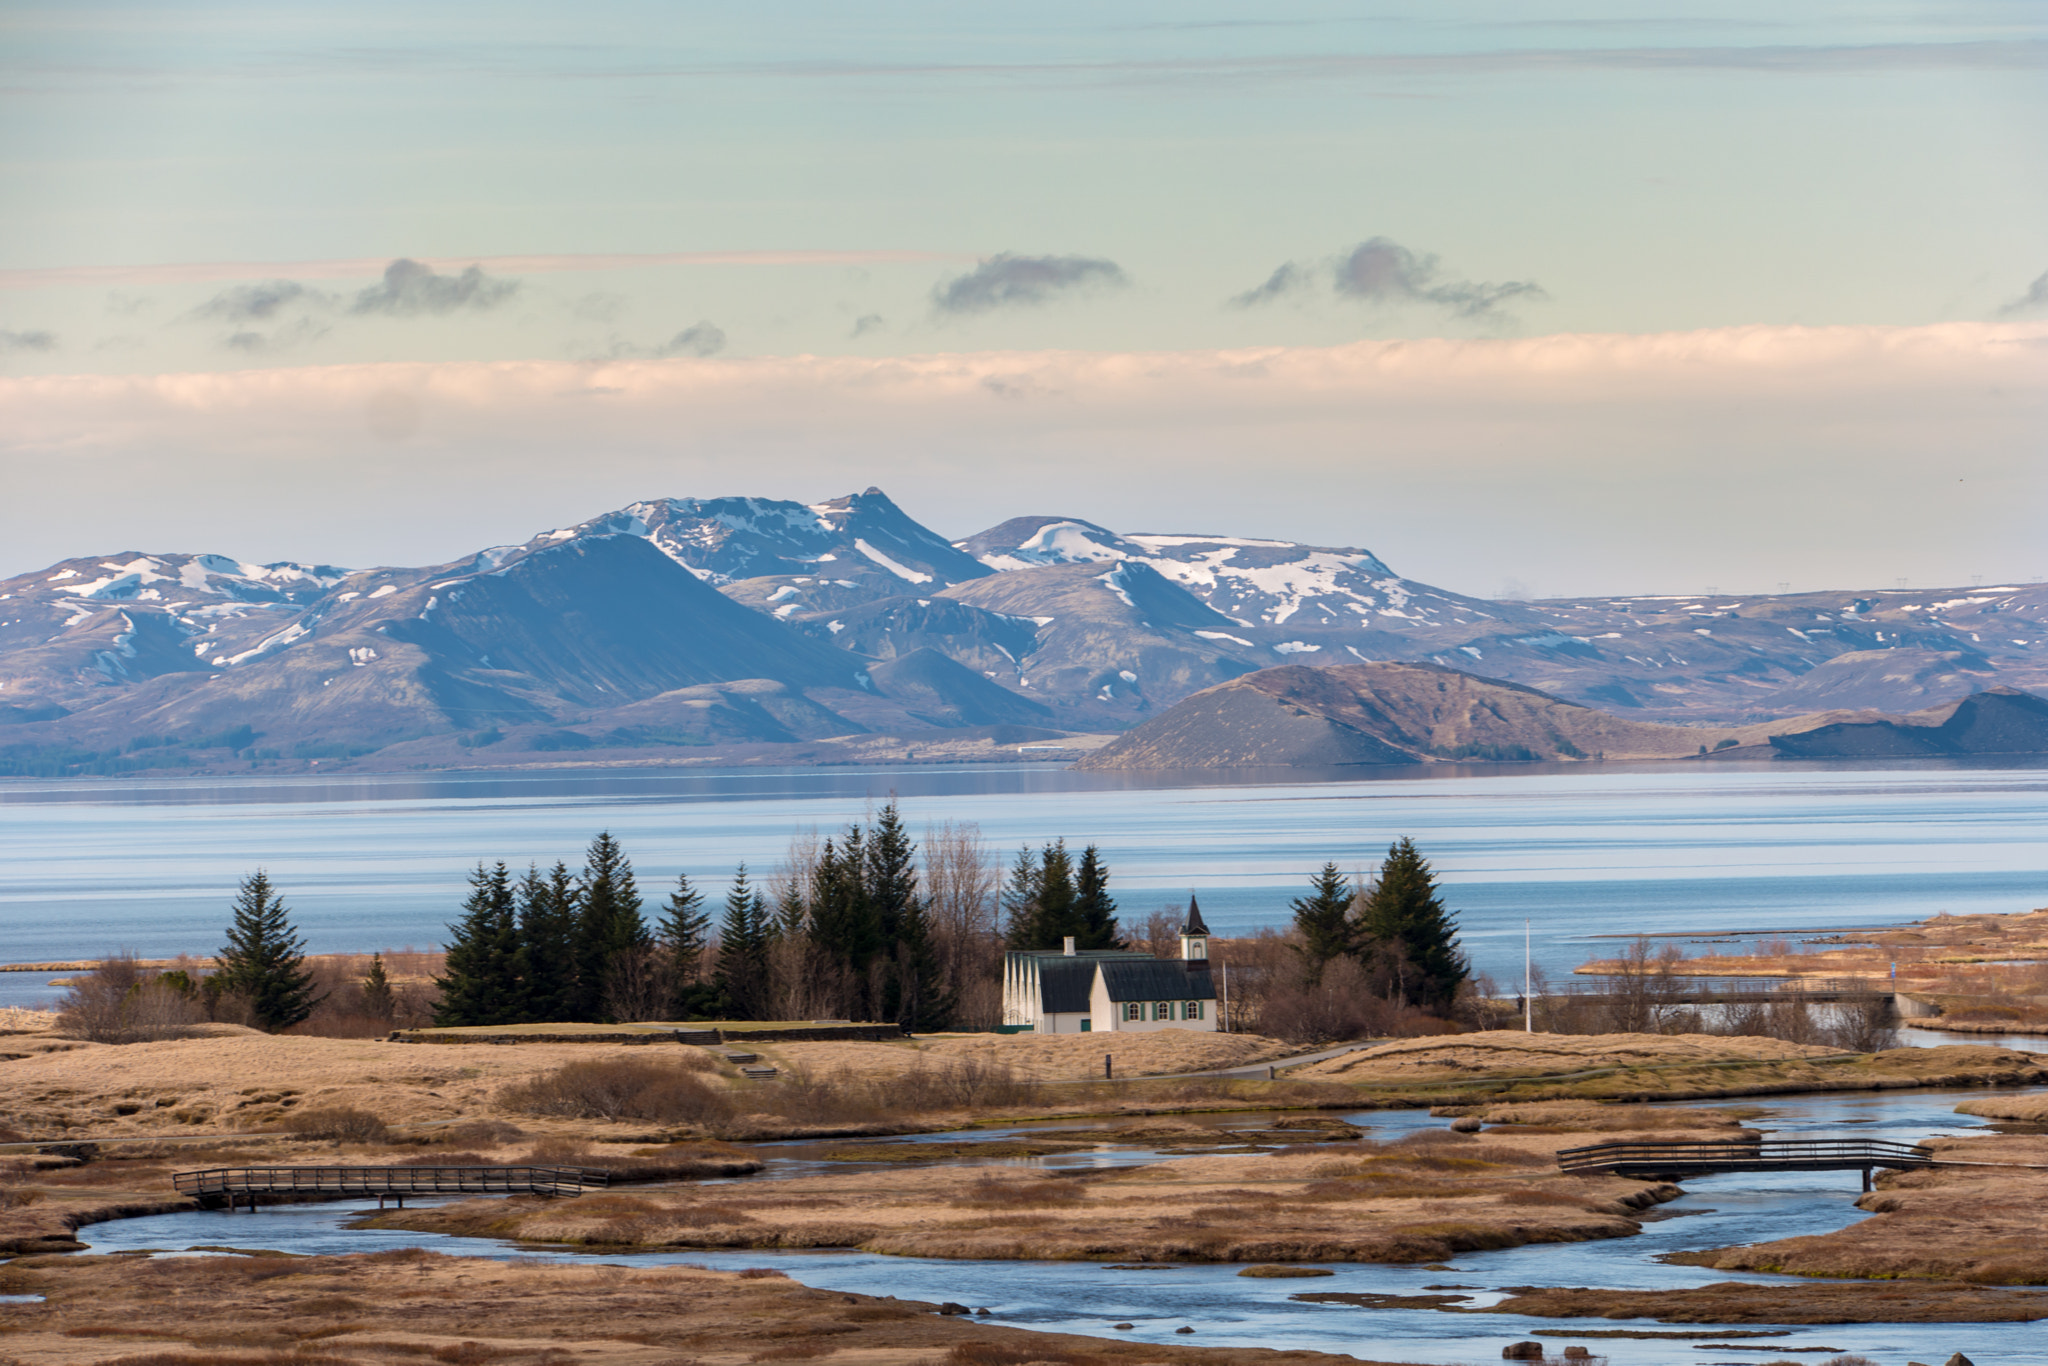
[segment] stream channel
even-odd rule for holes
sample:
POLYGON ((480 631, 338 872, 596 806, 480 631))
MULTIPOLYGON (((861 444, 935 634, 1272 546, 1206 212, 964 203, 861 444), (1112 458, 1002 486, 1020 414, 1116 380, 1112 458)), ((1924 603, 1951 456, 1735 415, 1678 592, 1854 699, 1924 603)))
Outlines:
MULTIPOLYGON (((1385 1361, 1450 1364, 1499 1361, 1505 1344, 1538 1337, 1554 1355, 1576 1341, 1618 1366, 1719 1366, 1795 1359, 1818 1364, 1837 1352, 1859 1352, 1885 1366, 1942 1362, 1959 1350, 1980 1366, 2036 1366, 2048 1358, 2048 1324, 1863 1324, 1787 1327, 1781 1336, 1741 1339, 1759 1325, 1725 1329, 1624 1320, 1562 1320, 1292 1302, 1291 1293, 1331 1291, 1415 1295, 1449 1284, 1470 1288, 1470 1307, 1485 1307, 1511 1284, 1674 1290, 1723 1281, 1777 1282, 1791 1278, 1665 1265, 1658 1254, 1836 1231, 1866 1216, 1853 1203, 1861 1187, 1857 1172, 1744 1174, 1698 1178, 1635 1237, 1467 1254, 1450 1271, 1391 1265, 1328 1263, 1335 1275, 1313 1280, 1239 1279, 1236 1264, 1185 1264, 1166 1270, 1118 1271, 1098 1263, 962 1261, 889 1257, 857 1252, 683 1251, 637 1255, 523 1248, 491 1240, 348 1227, 376 1206, 370 1201, 268 1206, 255 1213, 190 1212, 112 1221, 78 1231, 96 1253, 150 1250, 175 1255, 202 1243, 326 1255, 418 1246, 445 1253, 639 1266, 684 1263, 723 1269, 772 1266, 815 1288, 990 1307, 993 1322, 1026 1328, 1194 1345, 1316 1349, 1385 1361), (1618 1329, 1684 1333, 1684 1338, 1634 1339, 1592 1336, 1618 1329)), ((1877 1138, 1906 1142, 1985 1127, 1985 1122, 1951 1109, 1973 1091, 1893 1092, 1759 1098, 1757 1127, 1785 1134, 1877 1138)), ((1178 1154, 1107 1144, 1100 1149, 987 1164, 1065 1168, 1171 1161, 1178 1154)), ((770 1166, 747 1181, 783 1179, 854 1164, 821 1162, 829 1142, 762 1145, 770 1166)), ((1342 1116, 1381 1141, 1446 1122, 1420 1111, 1366 1111, 1342 1116)), ((1006 1138, 1063 1126, 1025 1125, 1014 1128, 910 1137, 906 1143, 1006 1138)), ((1270 1116, 1243 1113, 1191 1118, 1228 1129, 1266 1123, 1270 1116)))

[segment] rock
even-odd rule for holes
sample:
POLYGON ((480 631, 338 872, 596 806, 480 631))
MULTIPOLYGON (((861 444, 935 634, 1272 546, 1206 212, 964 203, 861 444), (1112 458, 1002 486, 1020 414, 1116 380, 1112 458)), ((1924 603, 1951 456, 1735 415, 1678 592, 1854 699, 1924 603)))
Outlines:
POLYGON ((956 1302, 946 1301, 941 1304, 937 1312, 941 1315, 950 1316, 969 1315, 972 1311, 968 1306, 956 1302))
POLYGON ((1134 1328, 1134 1324, 1126 1322, 1118 1323, 1112 1325, 1113 1328, 1119 1330, 1130 1330, 1134 1328))
POLYGON ((1175 1330, 1176 1334, 1193 1334, 1196 1330, 1190 1326, 1181 1326, 1175 1330))
POLYGON ((1453 1121, 1449 1127, 1453 1132, 1462 1133, 1475 1133, 1480 1131, 1483 1127, 1480 1119, 1474 1116, 1464 1116, 1453 1121))
POLYGON ((1974 1362, 1962 1353, 1958 1352, 1951 1355, 1944 1364, 1944 1366, 1974 1366, 1974 1362))
POLYGON ((1522 1361, 1541 1361, 1545 1355, 1544 1344, 1534 1341, 1524 1341, 1508 1345, 1502 1351, 1502 1359, 1522 1361))
POLYGON ((1580 1360, 1589 1359, 1592 1355, 1589 1349, 1580 1345, 1571 1345, 1564 1348, 1563 1355, 1567 1360, 1580 1360))

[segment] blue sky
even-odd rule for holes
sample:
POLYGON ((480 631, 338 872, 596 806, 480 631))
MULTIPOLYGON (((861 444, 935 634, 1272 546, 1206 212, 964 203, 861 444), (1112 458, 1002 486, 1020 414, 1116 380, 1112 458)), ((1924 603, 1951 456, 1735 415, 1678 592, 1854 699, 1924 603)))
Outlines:
POLYGON ((78 459, 137 494, 102 531, 165 549, 235 531, 201 492, 245 450, 296 462, 277 499, 323 497, 335 517, 233 553, 345 560, 433 558, 642 495, 752 491, 818 498, 877 481, 949 534, 1022 510, 1082 515, 1134 529, 1201 528, 1364 542, 1412 573, 1472 591, 1691 590, 1731 552, 1762 581, 2031 574, 2029 533, 1992 526, 2001 510, 2040 511, 2038 330, 2048 310, 2048 13, 2039 4, 1036 4, 128 5, 0 6, 0 403, 20 419, 0 450, 32 497, 0 511, 9 569, 77 550, 34 499, 57 496, 78 459), (855 380, 825 362, 950 357, 976 375, 1073 373, 1070 358, 1344 350, 1379 339, 1443 339, 1528 358, 1531 339, 1700 334, 1722 340, 1645 391, 1629 343, 1609 341, 1604 382, 1533 415, 1478 379, 1431 405, 1381 381, 1354 385, 1352 415, 1311 436, 1281 393, 1182 433, 1177 401, 1148 412, 1014 382, 987 413, 908 396, 884 419, 819 397, 855 380), (573 483, 531 471, 458 517, 366 513, 371 471, 397 441, 422 495, 469 488, 533 427, 533 409, 494 399, 522 431, 433 418, 469 367, 520 364, 536 392, 556 392, 604 365, 721 373, 752 362, 795 383, 758 412, 722 403, 701 441, 669 406, 593 426, 573 483), (1770 468, 1834 488, 1855 468, 1881 485, 1932 462, 1960 463, 1992 502, 1899 544, 1925 499, 1906 496, 1792 551, 1787 527, 1734 532, 1709 488, 1728 467, 1731 412, 1773 412, 1770 468), (1873 383, 1922 396, 1912 415, 1870 433, 1853 382, 1800 383, 1809 354, 1771 377, 1748 363, 1756 330, 1949 328, 1943 347, 1891 345, 1873 383), (1507 448, 1547 450, 1542 515, 1686 522, 1640 544, 1519 532, 1527 494, 1482 497, 1507 448), (392 389, 418 399, 417 430, 335 419, 306 394, 392 389), (207 374, 286 406, 257 422, 250 398, 166 401, 170 378, 207 374), (113 393, 169 404, 157 418, 95 419, 113 393), (1282 444, 1287 484, 1242 487, 1282 444), (1702 500, 1697 519, 1675 510, 1675 488, 1702 500))

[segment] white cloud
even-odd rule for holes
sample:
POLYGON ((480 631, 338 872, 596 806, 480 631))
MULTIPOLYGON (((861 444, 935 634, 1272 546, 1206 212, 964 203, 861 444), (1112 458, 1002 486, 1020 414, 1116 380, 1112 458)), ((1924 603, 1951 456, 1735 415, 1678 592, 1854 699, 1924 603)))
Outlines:
POLYGON ((0 380, 0 463, 12 495, 0 509, 7 573, 79 553, 78 489, 120 488, 90 519, 94 545, 220 545, 246 557, 427 563, 646 496, 739 493, 816 497, 878 483, 943 532, 960 536, 1020 511, 1080 516, 1127 531, 1204 529, 1368 545, 1402 572, 1476 592, 1530 574, 1554 592, 1733 588, 1751 567, 1760 584, 1935 582, 2034 573, 2044 478, 2036 450, 2048 397, 2048 323, 1959 323, 1913 328, 1759 326, 1673 334, 1363 342, 1339 347, 1136 353, 951 353, 883 359, 827 357, 354 365, 151 376, 56 376, 0 380), (418 400, 417 430, 400 444, 368 437, 367 406, 395 390, 418 400))

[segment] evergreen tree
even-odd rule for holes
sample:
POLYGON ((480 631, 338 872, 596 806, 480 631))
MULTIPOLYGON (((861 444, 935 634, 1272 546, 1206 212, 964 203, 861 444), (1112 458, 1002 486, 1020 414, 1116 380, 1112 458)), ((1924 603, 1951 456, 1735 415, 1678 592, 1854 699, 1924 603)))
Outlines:
POLYGON ((1002 903, 1005 919, 1005 937, 1008 947, 1015 950, 1038 949, 1036 915, 1039 892, 1041 863, 1028 844, 1021 846, 1002 894, 1002 903))
POLYGON ((243 880, 233 905, 233 918, 209 985, 216 994, 233 992, 247 998, 256 1025, 272 1034, 306 1020, 319 999, 311 994, 313 975, 304 969, 304 945, 290 923, 287 910, 269 882, 266 873, 260 869, 243 880))
POLYGON ((1340 872, 1337 863, 1328 862, 1312 881, 1310 895, 1291 901, 1294 923, 1302 938, 1299 948, 1308 985, 1319 984, 1324 964, 1350 950, 1351 932, 1348 921, 1353 895, 1349 879, 1340 872))
POLYGON ((809 936, 825 967, 843 976, 855 997, 848 1006, 853 1018, 875 1019, 876 1002, 870 994, 869 967, 881 943, 875 907, 869 896, 865 833, 858 824, 852 824, 837 843, 830 839, 824 841, 815 871, 809 911, 809 936))
POLYGON ((581 878, 576 955, 575 1017, 579 1020, 608 1022, 604 994, 608 975, 616 956, 646 948, 653 940, 642 917, 642 905, 629 861, 619 843, 607 832, 601 832, 590 844, 581 878))
POLYGON ((895 945, 892 980, 896 996, 890 1016, 910 1033, 932 1032, 946 1028, 957 1004, 943 984, 940 963, 934 946, 927 903, 921 898, 913 899, 902 915, 895 945))
POLYGON ((1354 926, 1356 950, 1369 969, 1388 981, 1390 998, 1439 1013, 1448 1010, 1470 971, 1459 944, 1455 919, 1439 899, 1431 867, 1406 836, 1391 845, 1376 882, 1362 900, 1354 926))
POLYGON ((1122 948, 1116 917, 1116 903, 1108 894, 1109 869, 1101 859, 1097 846, 1091 844, 1086 847, 1075 875, 1075 891, 1067 927, 1059 930, 1059 936, 1074 935, 1078 950, 1109 950, 1122 948))
POLYGON ((1036 904, 1034 914, 1036 943, 1030 946, 1041 949, 1058 949, 1062 947, 1064 937, 1075 934, 1074 921, 1075 891, 1072 860, 1065 848, 1064 837, 1044 846, 1041 853, 1036 904))
POLYGON ((768 1004, 770 923, 768 910, 748 881, 745 863, 741 863, 728 893, 720 929, 716 986, 722 1008, 729 1018, 744 1020, 763 1019, 768 1004))
POLYGON ((365 1013, 388 1024, 395 1015, 395 996, 381 957, 381 953, 377 953, 360 985, 365 1013))
POLYGON ((870 970, 871 998, 868 1003, 870 1019, 901 1020, 908 998, 922 996, 935 987, 936 959, 932 954, 920 891, 915 846, 901 822, 895 801, 882 808, 864 842, 862 876, 875 953, 883 968, 878 974, 870 970), (905 972, 926 974, 930 981, 906 981, 905 972), (907 936, 917 940, 918 951, 906 956, 907 936))
POLYGON ((446 1026, 488 1025, 518 1022, 526 1018, 522 967, 524 963, 509 869, 501 861, 491 868, 480 863, 470 876, 471 892, 464 904, 462 919, 449 927, 451 937, 447 947, 445 976, 435 979, 442 995, 434 1010, 436 1024, 446 1026))
POLYGON ((905 918, 919 902, 919 880, 915 847, 900 819, 896 804, 893 800, 882 809, 864 843, 864 879, 877 948, 900 939, 905 918))
POLYGON ((526 966, 526 1019, 536 1022, 560 1022, 575 1019, 577 928, 579 917, 579 895, 574 876, 560 860, 546 876, 532 865, 517 887, 517 918, 521 952, 526 966))
POLYGON ((710 915, 702 909, 703 896, 690 886, 686 875, 679 875, 677 887, 669 896, 655 937, 664 955, 669 982, 669 1014, 675 1019, 705 1018, 717 1012, 718 994, 713 984, 705 980, 704 957, 708 946, 710 915))

